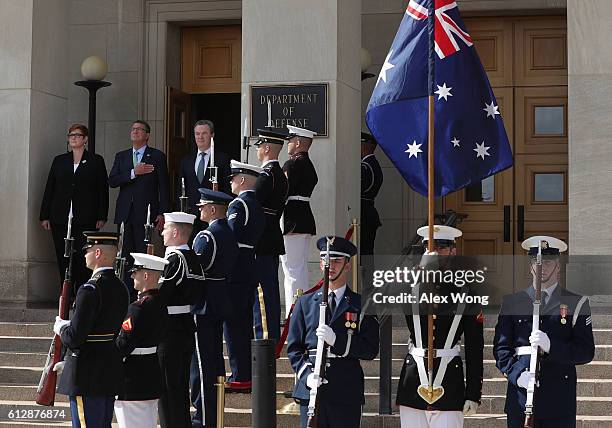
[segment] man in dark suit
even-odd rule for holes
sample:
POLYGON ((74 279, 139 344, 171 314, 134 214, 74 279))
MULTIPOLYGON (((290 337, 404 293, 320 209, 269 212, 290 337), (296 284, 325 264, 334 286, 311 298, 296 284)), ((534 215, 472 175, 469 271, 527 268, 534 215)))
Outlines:
POLYGON ((259 272, 259 282, 256 292, 253 310, 255 339, 280 339, 280 298, 278 272, 279 264, 279 256, 285 253, 283 237, 280 225, 280 219, 284 209, 288 191, 288 182, 278 161, 278 156, 287 138, 286 134, 270 129, 258 130, 259 137, 255 145, 257 149, 257 157, 262 163, 263 170, 257 179, 255 190, 258 199, 262 205, 265 216, 265 222, 264 238, 260 240, 256 248, 256 259, 259 272))
POLYGON ((109 177, 109 185, 113 188, 119 187, 120 191, 116 202, 115 223, 119 228, 121 223, 125 223, 123 250, 126 254, 133 252, 146 252, 144 237, 148 206, 150 205, 151 220, 155 222, 157 230, 161 231, 164 223, 163 213, 169 211, 169 193, 167 163, 165 154, 158 150, 147 145, 150 133, 150 125, 144 121, 138 120, 133 122, 131 129, 132 148, 117 153, 109 177))
MULTIPOLYGON (((211 147, 211 142, 214 138, 214 125, 212 121, 208 120, 198 120, 194 126, 194 133, 197 151, 186 156, 181 160, 180 169, 179 186, 176 188, 181 189, 180 180, 184 179, 185 187, 185 191, 187 198, 187 212, 196 216, 193 232, 190 241, 191 242, 196 235, 207 226, 200 218, 197 205, 200 199, 199 188, 205 188, 212 189, 213 187, 211 172, 211 157, 214 156, 214 166, 217 167, 217 174, 218 190, 227 193, 231 190, 229 185, 230 163, 230 159, 226 154, 215 149, 213 154, 214 147, 211 147)), ((180 196, 179 191, 176 196, 180 196)))
MULTIPOLYGON (((301 426, 306 427, 311 387, 318 386, 319 402, 317 418, 318 426, 335 428, 360 426, 362 407, 365 401, 364 392, 364 376, 360 360, 373 360, 379 352, 379 325, 375 316, 361 314, 363 305, 361 295, 352 291, 347 284, 351 267, 350 258, 356 254, 357 248, 349 241, 336 235, 330 245, 329 292, 326 298, 321 291, 304 295, 297 300, 291 319, 287 345, 287 354, 293 369, 298 374, 293 396, 300 402, 301 426), (319 339, 323 340, 328 347, 328 357, 324 380, 314 374, 317 344, 319 339), (319 318, 321 300, 327 298, 329 319, 325 325, 319 326, 319 318)), ((322 237, 317 243, 321 257, 320 269, 324 269, 324 259, 327 254, 327 237, 322 237)))
POLYGON ((496 365, 508 380, 505 408, 508 428, 520 428, 524 426, 526 403, 530 387, 537 382, 533 399, 533 424, 539 428, 576 428, 576 391, 577 379, 576 366, 586 364, 593 360, 595 352, 591 313, 588 298, 568 291, 560 283, 561 264, 559 259, 560 253, 567 250, 567 245, 562 240, 548 236, 533 236, 524 241, 522 246, 531 258, 532 283, 526 289, 504 297, 496 327, 493 348, 496 365), (536 279, 536 263, 540 250, 542 255, 541 276, 541 296, 539 326, 533 326, 536 279), (530 370, 531 353, 535 347, 539 353, 539 375, 537 381, 530 370))

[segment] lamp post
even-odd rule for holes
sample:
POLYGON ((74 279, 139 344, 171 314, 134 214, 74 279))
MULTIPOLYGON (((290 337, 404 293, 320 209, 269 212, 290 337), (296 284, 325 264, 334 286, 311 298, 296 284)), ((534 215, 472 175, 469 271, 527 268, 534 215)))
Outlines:
POLYGON ((112 82, 102 81, 107 73, 107 65, 103 58, 96 56, 90 56, 84 60, 81 66, 81 74, 85 80, 74 82, 75 85, 83 87, 89 91, 89 112, 88 123, 89 135, 88 140, 90 153, 95 153, 96 119, 96 92, 103 87, 110 86, 112 82))

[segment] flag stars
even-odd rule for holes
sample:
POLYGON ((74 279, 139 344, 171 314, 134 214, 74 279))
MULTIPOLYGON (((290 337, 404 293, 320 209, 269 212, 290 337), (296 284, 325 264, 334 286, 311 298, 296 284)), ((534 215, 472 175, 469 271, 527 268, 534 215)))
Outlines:
POLYGON ((455 137, 451 140, 451 142, 453 145, 453 147, 460 147, 460 140, 455 137))
POLYGON ((409 153, 409 158, 414 157, 418 158, 418 153, 422 153, 422 150, 419 148, 423 145, 421 144, 417 144, 415 139, 414 141, 413 139, 413 144, 407 144, 407 150, 405 150, 405 153, 409 153))
POLYGON ((444 98, 445 101, 448 101, 448 96, 453 96, 451 92, 452 87, 447 87, 445 82, 442 86, 438 85, 437 84, 438 90, 434 92, 434 93, 438 95, 438 100, 444 98))
POLYGON ((494 105, 494 101, 491 101, 490 105, 486 103, 485 104, 485 108, 483 109, 487 114, 487 118, 492 116, 494 120, 496 115, 500 115, 500 114, 499 110, 498 112, 499 106, 494 105))
POLYGON ((387 71, 388 71, 396 66, 395 65, 389 62, 390 58, 393 53, 393 49, 391 49, 386 57, 383 65, 379 74, 378 79, 376 85, 377 86, 381 79, 385 83, 387 83, 387 71))
POLYGON ((476 152, 476 157, 480 157, 484 160, 486 155, 487 156, 492 156, 487 152, 490 148, 490 146, 485 146, 485 142, 484 141, 480 144, 476 143, 476 148, 472 149, 476 152))

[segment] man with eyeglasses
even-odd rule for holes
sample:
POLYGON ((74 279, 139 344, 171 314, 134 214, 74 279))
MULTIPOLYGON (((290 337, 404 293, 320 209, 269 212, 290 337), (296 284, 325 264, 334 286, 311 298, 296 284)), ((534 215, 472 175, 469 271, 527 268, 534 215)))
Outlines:
POLYGON ((576 428, 576 386, 577 382, 576 365, 588 364, 594 357, 595 349, 590 308, 587 297, 570 292, 560 284, 560 253, 567 250, 567 244, 561 240, 550 236, 534 236, 521 243, 531 259, 532 283, 525 289, 504 298, 495 330, 493 351, 497 367, 508 380, 505 408, 508 428, 522 428, 524 424, 528 388, 537 382, 532 402, 534 427, 576 428), (541 294, 539 328, 533 329, 533 312, 536 290, 538 254, 541 254, 541 294), (538 347, 539 374, 536 378, 530 369, 532 348, 538 347))
POLYGON ((115 223, 119 229, 121 223, 125 223, 124 236, 124 251, 127 255, 132 252, 146 252, 144 237, 148 206, 150 205, 151 220, 154 221, 157 230, 161 231, 164 223, 163 213, 169 211, 169 193, 167 163, 165 154, 161 151, 149 146, 150 127, 148 123, 142 120, 135 120, 132 125, 130 133, 132 148, 117 153, 109 177, 109 185, 113 188, 120 188, 116 204, 115 223))

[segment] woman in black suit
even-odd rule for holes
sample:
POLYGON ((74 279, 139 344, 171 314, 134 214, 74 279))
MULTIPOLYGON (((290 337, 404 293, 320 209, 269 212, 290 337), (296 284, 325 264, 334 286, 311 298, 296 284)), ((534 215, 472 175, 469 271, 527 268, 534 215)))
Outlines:
POLYGON ((67 231, 68 215, 72 205, 72 235, 74 239, 73 276, 73 296, 79 286, 88 280, 92 272, 86 268, 82 248, 84 244, 83 230, 100 230, 107 221, 109 196, 108 177, 104 159, 100 155, 89 153, 86 149, 88 130, 84 125, 74 124, 68 130, 68 141, 71 151, 57 156, 53 161, 48 177, 40 210, 40 220, 43 228, 52 232, 59 271, 63 282, 68 260, 64 256, 64 241, 67 231))

